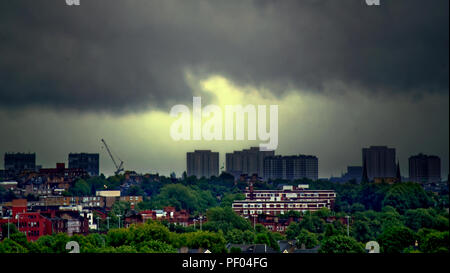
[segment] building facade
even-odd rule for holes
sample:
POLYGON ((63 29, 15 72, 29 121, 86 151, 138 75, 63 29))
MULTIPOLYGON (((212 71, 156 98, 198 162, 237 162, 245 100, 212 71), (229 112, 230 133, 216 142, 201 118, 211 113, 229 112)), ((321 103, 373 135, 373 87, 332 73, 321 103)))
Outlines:
POLYGON ((6 171, 8 171, 13 172, 17 174, 22 172, 26 170, 31 171, 35 171, 36 169, 36 154, 34 153, 5 153, 4 158, 4 167, 6 171))
POLYGON ((409 175, 410 181, 414 182, 427 183, 435 183, 441 181, 441 162, 439 157, 431 155, 418 154, 409 158, 409 175))
POLYGON ((251 175, 256 174, 262 177, 264 174, 264 159, 270 156, 274 156, 274 151, 260 151, 259 147, 252 147, 249 149, 245 149, 241 151, 235 151, 232 153, 226 153, 226 171, 236 177, 238 177, 243 174, 251 175))
POLYGON ((97 153, 70 153, 68 157, 68 160, 69 168, 74 169, 83 169, 91 176, 98 176, 99 174, 99 154, 97 153))
POLYGON ((366 168, 367 177, 371 182, 376 178, 380 179, 387 178, 396 178, 396 153, 395 148, 389 148, 386 146, 371 146, 368 148, 362 148, 362 154, 363 168, 366 168))
POLYGON ((316 156, 306 155, 300 155, 296 156, 276 156, 266 157, 264 160, 264 180, 275 179, 283 179, 290 180, 301 179, 305 178, 313 180, 318 180, 318 159, 316 156))
POLYGON ((168 206, 161 210, 147 210, 141 211, 137 213, 131 213, 125 216, 124 222, 124 226, 128 227, 133 224, 145 223, 147 220, 166 221, 169 223, 171 223, 183 226, 188 226, 194 223, 193 220, 187 210, 182 210, 178 211, 173 207, 168 206))
POLYGON ((246 200, 238 200, 234 201, 232 207, 235 212, 240 215, 247 218, 259 215, 272 215, 274 216, 287 213, 290 211, 297 211, 303 213, 307 211, 316 211, 323 208, 333 209, 336 197, 336 193, 332 190, 310 190, 304 185, 297 186, 284 186, 282 190, 253 190, 252 186, 248 187, 245 192, 246 200))
POLYGON ((204 177, 209 178, 212 176, 219 176, 219 152, 213 152, 210 150, 196 150, 193 152, 187 152, 187 176, 195 176, 198 178, 204 177))

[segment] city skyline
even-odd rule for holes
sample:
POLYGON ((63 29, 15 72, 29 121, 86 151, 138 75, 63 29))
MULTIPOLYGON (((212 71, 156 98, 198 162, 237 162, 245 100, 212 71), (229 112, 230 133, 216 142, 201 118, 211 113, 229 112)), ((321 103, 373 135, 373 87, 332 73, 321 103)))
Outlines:
POLYGON ((65 162, 69 152, 100 153, 101 172, 109 175, 114 173, 114 166, 99 139, 106 139, 111 148, 124 162, 125 169, 169 175, 173 170, 179 176, 185 169, 185 154, 196 149, 220 152, 219 165, 225 162, 225 153, 259 145, 259 141, 174 141, 170 136, 170 126, 175 119, 169 115, 171 107, 180 103, 191 107, 193 97, 201 97, 203 105, 278 105, 279 131, 277 155, 313 154, 319 158, 319 177, 337 176, 344 172, 347 166, 361 165, 361 148, 376 145, 395 147, 402 175, 408 174, 408 157, 421 153, 440 156, 442 179, 449 174, 449 51, 449 2, 445 0, 426 1, 414 0, 387 1, 376 7, 366 5, 364 0, 340 1, 161 1, 87 1, 76 7, 68 7, 64 1, 31 1, 17 0, 0 2, 0 32, 7 38, 1 43, 0 82, 0 152, 37 152, 37 164, 52 168, 56 162, 65 162))
MULTIPOLYGON (((142 174, 149 173, 156 173, 169 177, 174 173, 180 178, 185 171, 189 175, 194 175, 201 177, 198 173, 206 173, 208 178, 216 173, 226 172, 238 176, 241 174, 255 174, 254 169, 259 169, 263 170, 263 165, 267 164, 264 159, 267 157, 272 159, 285 160, 291 158, 305 157, 306 158, 314 158, 316 162, 315 172, 320 174, 320 160, 316 155, 292 154, 284 155, 276 153, 276 151, 259 151, 259 147, 247 147, 247 149, 230 151, 221 156, 221 153, 213 150, 198 150, 188 151, 184 156, 185 168, 179 174, 174 171, 167 173, 160 173, 157 169, 153 172, 144 170, 142 171, 130 168, 123 171, 135 171, 142 174), (236 167, 236 163, 232 157, 240 156, 238 160, 240 167, 236 167), (202 165, 195 166, 195 162, 198 164, 206 160, 207 167, 202 165), (247 163, 239 161, 241 157, 247 159, 247 163), (222 162, 217 158, 225 157, 226 160, 222 162), (260 153, 265 154, 260 158, 256 155, 260 153), (201 157, 194 160, 196 154, 201 157), (212 163, 209 162, 212 155, 212 163), (251 157, 252 153, 255 158, 251 157), (248 170, 254 170, 249 172, 248 170)), ((345 178, 356 168, 360 168, 361 177, 356 178, 351 175, 351 179, 362 180, 364 165, 368 173, 368 177, 371 182, 375 178, 389 177, 396 178, 397 166, 400 162, 396 156, 396 149, 392 147, 371 145, 370 147, 361 149, 362 153, 362 159, 359 166, 346 165, 346 172, 342 171, 340 176, 330 176, 326 177, 318 175, 316 179, 329 179, 333 180, 345 178), (366 160, 368 151, 376 151, 376 161, 380 162, 380 148, 384 158, 385 150, 393 153, 393 166, 389 166, 391 169, 386 172, 384 165, 381 167, 366 160), (378 173, 372 173, 378 169, 378 173)), ((102 168, 98 159, 101 154, 91 153, 74 153, 72 152, 68 154, 68 160, 63 162, 59 161, 53 164, 67 164, 70 169, 70 161, 72 156, 95 157, 95 162, 89 163, 85 162, 86 171, 91 175, 92 169, 96 173, 111 176, 115 170, 110 174, 102 172, 102 168)), ((416 166, 411 167, 411 159, 419 157, 433 158, 439 160, 434 165, 437 170, 442 170, 441 160, 439 156, 433 155, 425 155, 421 152, 416 155, 410 155, 408 158, 407 171, 403 172, 400 164, 401 177, 409 179, 414 182, 419 182, 411 177, 411 173, 416 166)), ((53 166, 43 166, 36 161, 36 153, 11 152, 5 153, 3 158, 16 154, 20 154, 27 157, 33 156, 33 164, 37 168, 55 167, 53 166)), ((449 174, 444 174, 440 171, 433 169, 435 178, 439 172, 441 181, 445 181, 449 174)), ((265 171, 258 176, 265 177, 265 171)), ((110 164, 114 163, 109 156, 110 164)), ((4 163, 4 169, 8 169, 4 163)), ((391 155, 387 156, 392 160, 391 155)), ((79 167, 75 165, 71 167, 79 167)), ((24 165, 24 162, 19 163, 24 165)))

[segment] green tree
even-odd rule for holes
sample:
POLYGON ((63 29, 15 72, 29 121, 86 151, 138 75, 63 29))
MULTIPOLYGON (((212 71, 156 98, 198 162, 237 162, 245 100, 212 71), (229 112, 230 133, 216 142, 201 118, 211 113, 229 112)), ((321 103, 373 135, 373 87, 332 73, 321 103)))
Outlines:
POLYGON ((450 245, 449 231, 442 232, 436 231, 427 234, 423 243, 420 248, 425 252, 428 253, 449 253, 450 245))
POLYGON ((9 226, 9 235, 11 235, 18 232, 16 227, 17 226, 12 223, 5 223, 1 225, 2 234, 2 238, 8 238, 8 224, 9 226))
POLYGON ((246 244, 253 244, 255 242, 256 238, 256 237, 255 233, 249 230, 245 230, 243 233, 243 243, 246 244))
POLYGON ((310 249, 315 247, 320 244, 319 243, 319 242, 316 235, 304 229, 303 228, 300 232, 300 233, 296 238, 296 242, 297 248, 302 248, 303 246, 307 249, 310 249))
POLYGON ((300 224, 295 222, 291 222, 287 228, 286 229, 286 238, 289 240, 295 239, 300 233, 300 232, 302 229, 300 226, 300 224))
POLYGON ((28 251, 27 249, 18 243, 11 239, 6 238, 1 242, 0 243, 0 253, 27 253, 28 251))
MULTIPOLYGON (((326 224, 325 228, 324 237, 329 237, 338 235, 342 235, 342 234, 339 230, 335 228, 334 224, 326 224)), ((339 221, 335 221, 335 222, 339 222, 340 223, 339 221)))
POLYGON ((70 193, 74 196, 87 196, 91 195, 91 188, 88 183, 84 180, 83 179, 79 179, 69 190, 70 193))
MULTIPOLYGON (((189 233, 179 234, 179 237, 183 237, 179 242, 185 243, 185 246, 192 248, 198 248, 209 249, 213 253, 227 253, 226 245, 226 241, 222 233, 220 232, 200 231, 196 231, 198 232, 193 232, 189 233)), ((178 245, 179 248, 184 245, 178 245)))
POLYGON ((416 234, 410 229, 404 226, 395 226, 388 228, 382 233, 378 239, 378 241, 384 253, 400 253, 406 248, 415 244, 415 242, 418 238, 416 234))
POLYGON ((231 207, 233 202, 236 200, 243 200, 245 199, 245 195, 241 193, 234 193, 236 194, 230 193, 226 193, 221 200, 220 206, 223 207, 231 207))
POLYGON ((324 239, 319 250, 319 253, 365 253, 364 246, 362 243, 357 242, 354 238, 342 235, 338 235, 336 236, 332 236, 324 239))
POLYGON ((324 231, 325 221, 316 215, 315 215, 311 213, 307 213, 304 217, 300 222, 300 226, 302 229, 306 229, 311 232, 316 233, 321 233, 324 231))
POLYGON ((419 208, 420 209, 408 210, 405 213, 405 225, 415 231, 417 231, 422 228, 432 228, 434 223, 434 218, 429 212, 427 209, 419 208))
POLYGON ((242 231, 252 229, 250 222, 246 219, 238 215, 229 207, 224 208, 219 207, 211 208, 207 211, 206 217, 207 215, 208 222, 203 225, 204 230, 218 231, 221 230, 226 233, 233 229, 238 229, 242 231))
POLYGON ((225 237, 228 243, 239 244, 243 244, 244 242, 244 232, 241 230, 237 229, 233 229, 228 232, 227 232, 225 237))
POLYGON ((426 193, 422 187, 422 186, 416 183, 399 183, 393 185, 387 192, 385 197, 382 203, 384 207, 388 205, 395 207, 398 211, 402 213, 408 209, 425 208, 431 206, 433 203, 433 201, 429 194, 426 193))
POLYGON ((138 252, 143 253, 177 253, 177 249, 172 246, 171 245, 164 242, 159 241, 155 240, 148 240, 137 244, 137 246, 138 252))
POLYGON ((353 223, 351 230, 351 234, 357 241, 362 242, 367 242, 375 238, 368 223, 365 221, 358 220, 353 223))

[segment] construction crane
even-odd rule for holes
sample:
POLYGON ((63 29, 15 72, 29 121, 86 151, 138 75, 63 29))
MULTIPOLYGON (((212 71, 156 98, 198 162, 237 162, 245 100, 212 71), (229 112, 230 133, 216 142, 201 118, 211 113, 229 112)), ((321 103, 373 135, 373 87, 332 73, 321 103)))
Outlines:
POLYGON ((125 170, 123 168, 123 163, 124 163, 119 157, 120 163, 119 165, 118 165, 111 152, 109 148, 104 139, 101 139, 101 140, 104 145, 116 168, 115 175, 118 175, 121 171, 125 170))

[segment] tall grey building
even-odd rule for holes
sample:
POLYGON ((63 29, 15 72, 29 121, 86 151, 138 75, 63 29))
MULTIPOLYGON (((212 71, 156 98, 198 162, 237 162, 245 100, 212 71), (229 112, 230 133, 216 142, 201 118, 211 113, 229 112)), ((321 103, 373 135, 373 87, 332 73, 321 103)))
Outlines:
POLYGON ((213 152, 210 150, 196 150, 193 152, 187 152, 187 175, 190 176, 194 175, 198 178, 204 177, 209 178, 212 176, 218 176, 219 172, 219 152, 213 152))
POLYGON ((278 156, 266 157, 264 160, 264 179, 281 179, 292 180, 305 178, 313 180, 318 180, 318 159, 316 156, 306 155, 299 155, 297 156, 278 156))
POLYGON ((439 157, 431 155, 418 154, 409 158, 409 175, 410 181, 417 182, 425 183, 436 182, 441 182, 441 162, 439 157))
POLYGON ((396 162, 395 164, 396 155, 395 148, 389 148, 386 146, 371 146, 368 148, 362 148, 362 155, 363 165, 366 169, 368 179, 372 180, 375 178, 396 178, 396 162))
POLYGON ((259 147, 252 147, 249 149, 245 149, 241 151, 235 151, 232 153, 226 153, 226 171, 236 177, 242 174, 246 174, 251 175, 256 174, 259 176, 264 176, 264 159, 270 156, 274 156, 274 151, 260 151, 259 147))
POLYGON ((19 173, 25 170, 28 170, 35 171, 36 167, 36 154, 34 153, 5 153, 4 158, 4 167, 7 171, 15 173, 19 173))
POLYGON ((74 168, 78 168, 83 169, 91 176, 98 176, 99 174, 99 154, 97 153, 70 153, 68 157, 68 165, 69 169, 74 168))

